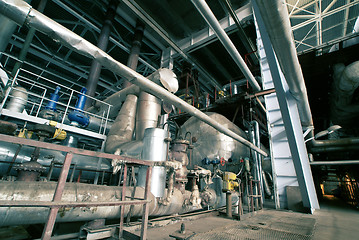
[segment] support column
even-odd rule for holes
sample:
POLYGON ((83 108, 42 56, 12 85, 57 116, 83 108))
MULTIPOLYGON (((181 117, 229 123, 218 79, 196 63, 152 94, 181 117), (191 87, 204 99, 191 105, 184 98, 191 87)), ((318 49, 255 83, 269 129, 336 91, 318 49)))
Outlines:
POLYGON ((316 209, 319 209, 319 205, 316 193, 305 144, 296 101, 291 94, 283 74, 280 68, 265 26, 256 1, 252 1, 255 18, 258 25, 258 36, 261 40, 263 46, 260 50, 261 61, 265 61, 269 65, 270 73, 272 79, 275 87, 282 117, 285 128, 285 132, 287 136, 291 155, 298 181, 303 201, 303 206, 312 212, 316 209))
MULTIPOLYGON (((127 62, 127 66, 136 71, 136 67, 137 68, 140 51, 141 45, 142 45, 142 41, 144 30, 144 23, 139 20, 137 20, 136 24, 136 28, 134 33, 134 37, 131 48, 129 57, 127 62)), ((124 88, 131 86, 133 84, 124 79, 123 89, 124 88)))
MULTIPOLYGON (((97 47, 102 50, 106 51, 112 26, 112 23, 114 19, 116 14, 116 10, 118 5, 118 1, 114 0, 112 0, 109 4, 109 6, 106 13, 106 19, 102 28, 101 31, 98 41, 97 47)), ((98 83, 99 78, 101 71, 102 66, 98 61, 94 60, 93 59, 91 66, 86 86, 87 91, 87 95, 94 97, 98 83)), ((85 109, 91 106, 92 100, 88 98, 86 104, 85 109)))
MULTIPOLYGON (((25 60, 27 53, 36 31, 35 28, 30 28, 26 37, 25 41, 21 50, 18 59, 22 62, 16 62, 12 71, 12 74, 14 77, 17 71, 21 66, 23 61, 25 60)), ((47 3, 47 0, 41 0, 37 8, 37 11, 42 12, 43 12, 47 3)))

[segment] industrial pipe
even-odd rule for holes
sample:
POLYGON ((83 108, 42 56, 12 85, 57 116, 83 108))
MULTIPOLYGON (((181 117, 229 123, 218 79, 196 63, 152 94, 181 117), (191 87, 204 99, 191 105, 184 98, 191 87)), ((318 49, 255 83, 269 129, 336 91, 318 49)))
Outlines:
POLYGON ((233 138, 263 155, 267 156, 268 154, 242 137, 221 125, 196 108, 190 105, 170 92, 124 65, 118 62, 106 53, 81 37, 49 18, 35 10, 28 4, 23 1, 17 0, 0 0, 0 13, 14 20, 17 24, 22 25, 26 22, 29 27, 33 27, 78 53, 93 59, 95 59, 105 67, 112 70, 115 73, 125 78, 129 81, 137 85, 143 90, 155 95, 180 109, 181 109, 198 118, 222 133, 233 138))
POLYGON ((222 44, 233 59, 251 85, 255 91, 261 90, 261 88, 251 72, 247 66, 245 62, 229 37, 226 33, 222 28, 219 22, 207 4, 205 0, 191 0, 194 5, 216 35, 222 44))
MULTIPOLYGON (((111 31, 112 23, 114 19, 116 14, 116 10, 118 5, 118 1, 114 0, 112 0, 109 4, 106 14, 106 18, 103 26, 101 30, 97 45, 98 48, 104 51, 106 51, 111 31)), ((96 90, 101 71, 102 66, 100 62, 96 61, 96 59, 93 59, 89 73, 88 79, 87 82, 86 87, 88 91, 87 95, 94 97, 95 95, 96 90)), ((86 103, 86 108, 92 105, 92 99, 88 98, 88 99, 86 103)))
MULTIPOLYGON (((6 201, 19 201, 28 202, 28 205, 34 205, 34 202, 51 202, 56 185, 56 182, 2 182, 0 185, 0 203, 6 201)), ((65 184, 62 201, 69 202, 77 202, 80 204, 87 203, 89 204, 99 202, 112 202, 121 201, 121 197, 122 187, 116 186, 105 186, 76 183, 68 183, 65 184)), ((63 222, 86 221, 102 218, 112 219, 119 218, 121 213, 120 206, 98 206, 94 207, 88 206, 74 208, 66 207, 59 211, 55 222, 63 222)), ((48 208, 44 207, 0 207, 0 226, 4 226, 45 223, 48 216, 48 208)), ((150 214, 156 209, 156 201, 153 195, 149 194, 150 204, 149 202, 150 214)), ((136 204, 132 212, 132 216, 141 216, 143 207, 136 204)), ((140 187, 136 187, 134 198, 143 198, 144 194, 144 188, 140 187)), ((125 195, 130 197, 134 187, 127 186, 125 195)), ((124 215, 128 214, 130 206, 125 206, 124 215)))
POLYGON ((359 164, 359 160, 340 160, 338 161, 318 161, 310 162, 310 165, 344 165, 359 164))
POLYGON ((270 1, 266 0, 255 0, 258 6, 274 50, 278 59, 282 71, 284 75, 292 95, 296 99, 301 122, 303 128, 309 128, 313 126, 313 122, 303 75, 297 55, 290 23, 288 13, 286 2, 283 0, 274 0, 270 1))

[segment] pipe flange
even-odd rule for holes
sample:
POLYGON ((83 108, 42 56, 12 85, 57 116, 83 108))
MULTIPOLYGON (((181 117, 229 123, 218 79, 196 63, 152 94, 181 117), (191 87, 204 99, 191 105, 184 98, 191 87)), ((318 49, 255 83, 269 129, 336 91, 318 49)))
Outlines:
POLYGON ((23 163, 22 163, 15 166, 15 169, 19 171, 26 171, 39 172, 41 173, 45 171, 46 169, 46 167, 42 166, 40 163, 32 161, 29 162, 23 163))

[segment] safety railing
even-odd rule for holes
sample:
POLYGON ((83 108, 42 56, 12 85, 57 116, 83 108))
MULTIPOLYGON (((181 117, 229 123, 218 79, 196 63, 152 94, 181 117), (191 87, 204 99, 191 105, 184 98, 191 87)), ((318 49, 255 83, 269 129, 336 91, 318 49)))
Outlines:
MULTIPOLYGON (((24 62, 23 67, 17 71, 14 77, 9 77, 5 94, 5 97, 1 103, 0 108, 0 114, 8 114, 13 117, 25 115, 24 118, 28 120, 32 117, 39 118, 42 111, 47 109, 50 102, 56 105, 56 112, 59 116, 58 120, 60 129, 65 124, 70 124, 71 122, 68 118, 69 113, 77 110, 80 112, 90 120, 91 127, 82 127, 85 129, 98 135, 105 136, 108 125, 113 121, 109 119, 109 115, 112 105, 94 98, 72 88, 76 84, 72 84, 70 87, 59 83, 59 81, 51 80, 49 77, 59 80, 59 76, 52 76, 44 70, 34 65, 28 66, 26 62, 24 62), (13 90, 18 85, 23 87, 27 90, 17 89, 15 91, 27 95, 27 99, 23 100, 19 99, 20 102, 23 101, 26 113, 17 113, 17 114, 5 111, 7 103, 13 98, 19 98, 13 95, 14 91, 13 90), (79 95, 86 98, 102 105, 104 110, 103 112, 95 114, 82 109, 80 110, 75 106, 79 95), (56 102, 49 96, 55 92, 57 87, 60 87, 59 94, 59 100, 56 102), (30 71, 26 69, 33 69, 30 71), (34 72, 40 72, 39 74, 34 72)), ((5 56, 13 61, 17 60, 10 55, 4 53, 0 53, 0 56, 5 56)))
POLYGON ((41 239, 50 239, 51 237, 59 208, 64 207, 84 207, 107 206, 120 206, 120 210, 119 237, 122 237, 124 226, 124 213, 126 205, 143 205, 141 235, 141 239, 146 239, 148 220, 150 198, 149 200, 150 183, 152 171, 152 166, 158 162, 150 162, 117 155, 80 149, 38 141, 0 134, 0 142, 9 142, 15 144, 25 145, 38 148, 55 150, 65 152, 66 154, 60 174, 52 200, 52 201, 11 201, 4 200, 0 201, 0 207, 49 207, 50 209, 41 239), (82 155, 92 157, 115 159, 123 166, 123 179, 121 201, 85 202, 75 202, 61 201, 65 186, 67 177, 69 172, 73 155, 82 155), (128 165, 140 165, 147 166, 146 181, 144 195, 143 199, 135 198, 126 196, 127 174, 128 165), (132 200, 127 200, 126 198, 130 198, 132 200))

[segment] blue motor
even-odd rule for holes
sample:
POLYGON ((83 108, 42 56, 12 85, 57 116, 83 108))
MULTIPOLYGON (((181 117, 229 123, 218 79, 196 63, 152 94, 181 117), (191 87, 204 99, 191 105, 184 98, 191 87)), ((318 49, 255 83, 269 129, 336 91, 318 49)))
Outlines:
POLYGON ((82 112, 84 108, 86 102, 87 96, 86 98, 85 94, 87 91, 87 90, 84 86, 81 90, 81 92, 78 96, 78 99, 75 106, 75 110, 74 110, 70 113, 69 113, 68 117, 71 122, 71 125, 77 126, 80 125, 83 127, 84 127, 88 126, 89 122, 89 116, 86 115, 82 112))
POLYGON ((57 87, 56 87, 55 91, 50 96, 50 100, 45 108, 47 110, 57 111, 56 110, 57 103, 59 99, 59 92, 61 88, 59 86, 57 87))

